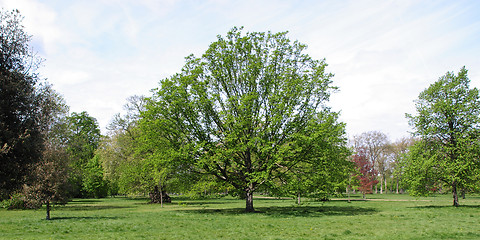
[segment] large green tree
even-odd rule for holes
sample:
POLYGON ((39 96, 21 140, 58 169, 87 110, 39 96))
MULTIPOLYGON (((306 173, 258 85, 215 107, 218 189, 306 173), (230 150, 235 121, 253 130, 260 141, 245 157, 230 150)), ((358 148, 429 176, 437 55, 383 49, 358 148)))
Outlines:
POLYGON ((84 111, 85 112, 78 113, 74 112, 67 118, 68 122, 69 133, 68 140, 68 150, 77 165, 80 166, 85 165, 88 161, 94 157, 95 151, 98 147, 101 135, 97 120, 84 111))
MULTIPOLYGON (((200 59, 189 55, 181 72, 162 81, 147 107, 146 116, 160 124, 156 131, 162 131, 164 136, 180 152, 188 155, 182 157, 186 164, 193 164, 198 172, 212 175, 232 186, 246 197, 246 212, 253 212, 253 194, 259 187, 275 184, 274 181, 301 162, 307 160, 299 143, 320 112, 327 109, 325 105, 334 89, 331 85, 332 74, 325 72, 326 64, 324 60, 314 60, 305 53, 306 45, 287 39, 286 32, 278 33, 254 32, 243 34, 241 29, 233 28, 225 37, 219 36, 216 42, 212 43, 200 59)), ((338 159, 328 159, 329 164, 334 164, 338 159)))
POLYGON ((80 113, 73 112, 70 116, 67 117, 67 135, 66 139, 67 151, 69 153, 71 160, 71 166, 73 170, 70 180, 72 184, 72 196, 79 197, 88 196, 87 192, 91 190, 82 189, 84 185, 83 182, 88 166, 89 161, 95 156, 95 152, 99 144, 101 136, 100 130, 96 119, 84 111, 80 113))
POLYGON ((464 66, 458 73, 448 72, 437 81, 421 92, 416 103, 417 115, 406 115, 410 120, 410 124, 415 130, 414 134, 422 139, 410 151, 405 163, 406 167, 404 177, 410 186, 412 193, 417 194, 425 194, 441 183, 451 188, 453 196, 453 205, 458 207, 458 190, 473 187, 478 183, 480 170, 479 151, 480 109, 479 92, 477 88, 469 88, 470 81, 467 75, 467 70, 464 66))
POLYGON ((18 190, 26 180, 34 164, 40 160, 43 142, 39 120, 41 114, 38 105, 41 100, 36 89, 39 79, 36 71, 41 59, 37 57, 29 45, 31 38, 24 30, 22 23, 23 18, 17 10, 9 12, 2 9, 0 13, 0 199, 6 198, 14 191, 18 190))

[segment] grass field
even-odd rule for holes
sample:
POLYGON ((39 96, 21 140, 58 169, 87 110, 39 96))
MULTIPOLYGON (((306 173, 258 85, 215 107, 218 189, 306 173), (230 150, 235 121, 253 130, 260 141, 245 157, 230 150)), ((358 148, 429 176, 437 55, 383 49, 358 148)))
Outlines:
POLYGON ((296 206, 294 200, 264 199, 255 198, 254 203, 257 213, 244 213, 244 201, 230 198, 203 200, 189 200, 173 197, 173 203, 164 206, 148 204, 146 199, 113 198, 101 199, 77 199, 64 206, 56 206, 51 213, 53 220, 49 221, 43 220, 45 216, 45 209, 35 210, 0 210, 0 239, 7 239, 480 239, 480 196, 467 196, 466 200, 460 200, 461 207, 457 208, 451 207, 451 195, 416 199, 406 195, 378 195, 368 195, 371 200, 361 202, 358 195, 350 204, 343 200, 333 200, 325 203, 306 200, 302 206, 296 206))

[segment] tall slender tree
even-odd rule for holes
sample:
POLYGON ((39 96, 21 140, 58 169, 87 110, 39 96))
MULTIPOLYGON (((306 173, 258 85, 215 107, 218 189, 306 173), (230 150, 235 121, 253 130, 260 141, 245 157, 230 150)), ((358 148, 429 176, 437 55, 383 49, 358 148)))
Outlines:
POLYGON ((355 166, 356 170, 355 176, 358 181, 359 187, 358 185, 358 190, 362 192, 364 200, 366 198, 366 194, 372 193, 372 187, 378 183, 377 176, 377 172, 373 166, 373 162, 369 161, 367 156, 364 150, 359 149, 357 153, 353 155, 352 160, 355 166))

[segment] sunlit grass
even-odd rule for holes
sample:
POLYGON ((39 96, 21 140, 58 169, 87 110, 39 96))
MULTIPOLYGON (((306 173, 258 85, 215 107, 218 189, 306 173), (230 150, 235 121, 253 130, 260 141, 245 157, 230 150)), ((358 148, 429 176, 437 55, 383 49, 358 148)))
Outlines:
POLYGON ((244 213, 245 201, 229 198, 202 200, 189 200, 175 197, 172 204, 166 204, 163 209, 158 205, 147 204, 147 199, 110 198, 104 199, 77 199, 65 206, 58 206, 53 209, 51 221, 43 220, 45 216, 45 209, 37 210, 0 210, 0 238, 5 239, 179 239, 480 239, 480 197, 468 195, 466 200, 461 200, 462 207, 457 208, 451 207, 450 195, 416 199, 406 195, 377 195, 368 195, 368 198, 377 200, 361 201, 360 196, 352 196, 352 204, 342 200, 334 200, 327 202, 304 201, 301 206, 297 206, 294 200, 255 199, 254 203, 257 213, 244 213))

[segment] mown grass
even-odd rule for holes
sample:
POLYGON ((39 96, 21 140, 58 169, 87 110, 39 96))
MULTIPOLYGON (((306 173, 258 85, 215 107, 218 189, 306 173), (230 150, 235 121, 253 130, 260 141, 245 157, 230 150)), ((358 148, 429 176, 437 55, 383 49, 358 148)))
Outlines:
POLYGON ((254 204, 258 213, 244 213, 244 201, 230 198, 206 200, 190 200, 179 198, 173 198, 174 203, 165 205, 163 209, 159 205, 147 204, 147 199, 112 198, 102 199, 77 199, 64 206, 57 206, 52 210, 52 221, 43 220, 45 216, 45 209, 35 210, 0 210, 0 239, 7 239, 480 239, 480 196, 469 196, 460 202, 463 206, 456 208, 451 206, 450 195, 416 199, 406 195, 368 195, 376 200, 362 201, 355 195, 351 204, 339 199, 326 202, 305 201, 301 206, 297 206, 294 200, 264 199, 255 199, 254 204))

